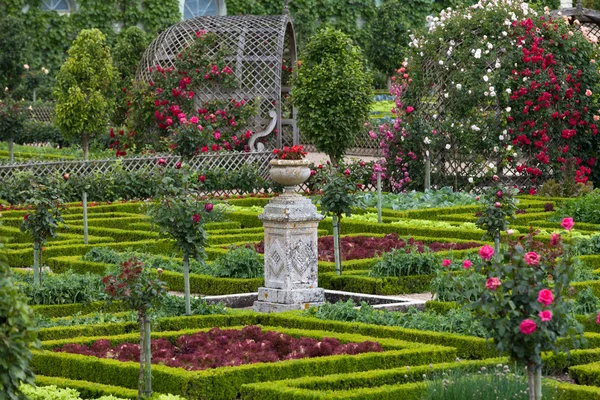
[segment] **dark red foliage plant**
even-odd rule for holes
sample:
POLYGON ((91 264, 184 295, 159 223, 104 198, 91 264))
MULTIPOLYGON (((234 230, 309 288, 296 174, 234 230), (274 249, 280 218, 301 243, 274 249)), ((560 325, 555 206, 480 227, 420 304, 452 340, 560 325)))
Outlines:
MULTIPOLYGON (((338 339, 330 338, 317 339, 304 337, 298 338, 274 331, 263 331, 259 326, 247 326, 239 330, 214 328, 209 331, 181 336, 172 342, 164 338, 153 339, 151 343, 152 363, 192 370, 199 370, 264 362, 274 362, 294 359, 320 357, 334 355, 352 355, 369 352, 379 352, 384 351, 379 343, 367 341, 360 343, 341 343, 338 339)), ((131 343, 122 343, 112 347, 107 339, 101 339, 88 346, 79 344, 68 344, 54 350, 58 352, 65 352, 126 361, 140 361, 140 345, 131 343)))

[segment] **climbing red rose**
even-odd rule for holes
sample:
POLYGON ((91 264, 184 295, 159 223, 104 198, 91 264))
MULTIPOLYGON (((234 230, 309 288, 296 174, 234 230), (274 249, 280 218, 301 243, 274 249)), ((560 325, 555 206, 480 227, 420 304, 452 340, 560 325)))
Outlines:
POLYGON ((534 333, 537 327, 536 323, 532 320, 530 319, 526 319, 521 322, 520 326, 520 330, 522 334, 529 335, 533 333, 534 333))
POLYGON ((546 306, 550 305, 554 301, 554 297, 552 291, 548 289, 542 289, 538 294, 538 302, 546 306))

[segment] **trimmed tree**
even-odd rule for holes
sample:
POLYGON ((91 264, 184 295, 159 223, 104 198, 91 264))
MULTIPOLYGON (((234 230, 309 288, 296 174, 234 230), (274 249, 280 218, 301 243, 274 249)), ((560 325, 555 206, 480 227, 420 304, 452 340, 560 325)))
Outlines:
POLYGON ((65 137, 70 138, 81 137, 84 159, 87 160, 90 140, 97 134, 106 130, 109 119, 111 101, 110 97, 113 89, 114 75, 112 59, 104 34, 98 29, 81 30, 68 52, 69 56, 57 74, 57 85, 54 93, 57 100, 55 122, 65 137))
POLYGON ((340 31, 330 28, 325 28, 311 39, 302 53, 298 62, 298 74, 293 80, 293 95, 294 103, 298 110, 297 120, 300 131, 315 145, 318 150, 327 154, 336 167, 346 152, 354 143, 356 136, 364 130, 364 122, 367 121, 373 94, 371 86, 372 78, 366 67, 366 62, 361 50, 352 44, 351 39, 340 31))

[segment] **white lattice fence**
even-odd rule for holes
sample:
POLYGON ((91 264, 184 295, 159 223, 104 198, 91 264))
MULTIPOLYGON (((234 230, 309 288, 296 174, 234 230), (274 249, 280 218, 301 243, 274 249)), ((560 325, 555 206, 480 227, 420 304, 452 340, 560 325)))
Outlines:
MULTIPOLYGON (((144 169, 151 171, 159 167, 159 160, 163 159, 168 167, 174 167, 176 163, 180 161, 180 157, 171 155, 152 155, 127 158, 90 160, 86 161, 81 160, 47 161, 5 164, 0 165, 0 179, 8 179, 17 172, 31 172, 35 176, 42 176, 52 174, 62 174, 67 173, 81 175, 97 174, 109 174, 117 164, 122 169, 129 171, 144 169)), ((247 165, 256 167, 262 177, 267 178, 269 169, 269 161, 274 157, 272 152, 236 152, 223 154, 203 155, 195 157, 189 161, 191 168, 197 170, 222 168, 228 170, 235 170, 247 165)))

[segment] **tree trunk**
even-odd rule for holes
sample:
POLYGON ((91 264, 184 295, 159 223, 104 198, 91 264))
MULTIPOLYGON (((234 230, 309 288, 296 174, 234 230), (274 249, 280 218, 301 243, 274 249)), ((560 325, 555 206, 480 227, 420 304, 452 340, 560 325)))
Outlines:
POLYGON ((10 162, 14 162, 14 142, 12 138, 11 137, 8 141, 8 145, 9 157, 10 162))
POLYGON ((43 247, 41 243, 39 245, 38 243, 39 255, 39 284, 41 285, 43 282, 43 247))
POLYGON ((496 259, 499 263, 501 261, 500 250, 500 233, 498 232, 497 231, 494 237, 494 249, 496 257, 496 259))
POLYGON ((535 368, 533 364, 528 364, 527 368, 528 382, 528 394, 529 400, 536 400, 535 397, 535 368))
POLYGON ((84 134, 83 133, 82 140, 83 159, 88 161, 89 153, 89 144, 90 138, 88 134, 84 134))
POLYGON ((528 381, 528 390, 529 400, 542 400, 542 368, 541 364, 528 363, 527 367, 528 381))
POLYGON ((342 274, 341 265, 340 242, 339 239, 339 220, 338 216, 334 214, 332 218, 333 222, 333 233, 334 249, 334 253, 336 273, 340 276, 342 274))
POLYGON ((151 360, 151 332, 150 319, 146 312, 144 315, 144 345, 142 350, 145 354, 144 379, 144 397, 149 399, 152 395, 152 383, 151 360))
POLYGON ((38 248, 39 246, 37 241, 34 241, 33 248, 33 257, 34 259, 33 263, 34 279, 34 285, 37 285, 39 281, 39 272, 40 274, 39 265, 39 253, 38 248))
POLYGON ((33 91, 33 103, 36 103, 37 95, 37 88, 34 88, 33 91))
POLYGON ((537 365, 535 379, 535 390, 536 400, 541 400, 542 398, 542 367, 541 365, 537 365))
POLYGON ((185 309, 186 315, 191 315, 191 308, 190 291, 189 268, 189 256, 186 254, 183 255, 184 267, 184 289, 185 305, 185 309))
POLYGON ((84 189, 84 191, 82 194, 83 216, 83 220, 84 240, 84 244, 87 245, 89 241, 88 238, 88 219, 87 198, 87 193, 84 189))
POLYGON ((382 222, 382 197, 381 176, 381 172, 377 172, 377 199, 378 219, 378 223, 381 224, 382 222))
POLYGON ((145 328, 144 323, 144 318, 142 314, 138 311, 138 321, 140 329, 140 362, 138 382, 138 400, 140 400, 143 398, 144 386, 144 374, 145 356, 145 352, 143 351, 144 345, 145 328))
POLYGON ((424 190, 429 190, 431 187, 431 160, 429 151, 426 151, 425 172, 424 190))

